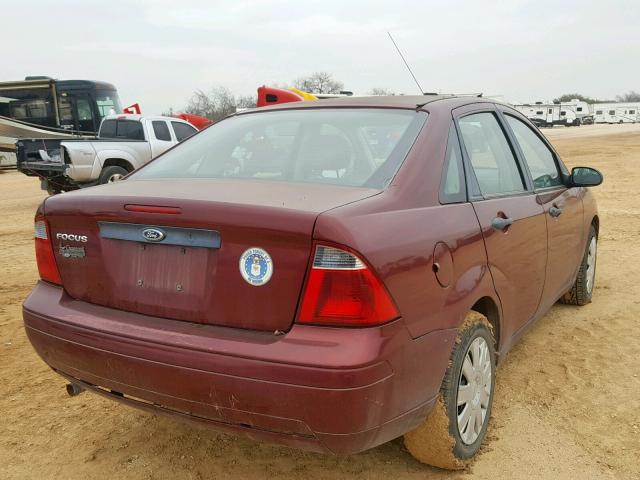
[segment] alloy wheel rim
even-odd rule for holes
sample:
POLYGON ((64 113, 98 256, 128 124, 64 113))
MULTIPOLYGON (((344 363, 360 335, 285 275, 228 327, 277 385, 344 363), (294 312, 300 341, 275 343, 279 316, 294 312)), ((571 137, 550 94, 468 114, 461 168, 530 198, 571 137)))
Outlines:
POLYGON ((121 180, 123 176, 120 174, 116 173, 116 174, 111 175, 108 180, 108 183, 112 183, 121 180))
POLYGON ((593 288, 595 275, 596 258, 597 250, 597 242, 595 237, 593 237, 590 242, 589 247, 587 254, 586 287, 589 294, 591 293, 593 288))
POLYGON ((487 420, 487 413, 491 396, 492 380, 492 366, 489 349, 486 340, 482 337, 477 337, 471 343, 465 355, 459 378, 457 397, 457 426, 460 437, 465 444, 469 445, 474 443, 478 438, 487 420))

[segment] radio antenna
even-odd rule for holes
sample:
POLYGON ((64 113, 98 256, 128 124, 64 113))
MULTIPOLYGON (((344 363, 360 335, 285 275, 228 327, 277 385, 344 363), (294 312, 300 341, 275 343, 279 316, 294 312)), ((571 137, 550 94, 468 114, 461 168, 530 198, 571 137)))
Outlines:
POLYGON ((421 95, 424 95, 424 91, 418 81, 405 58, 394 39, 393 38, 390 32, 388 31, 388 35, 393 44, 408 70, 419 89, 421 95))

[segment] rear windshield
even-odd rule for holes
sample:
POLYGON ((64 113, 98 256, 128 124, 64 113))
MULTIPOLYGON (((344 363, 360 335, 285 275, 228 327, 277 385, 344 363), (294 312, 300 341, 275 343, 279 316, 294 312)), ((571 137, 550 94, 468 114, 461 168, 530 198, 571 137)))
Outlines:
POLYGON ((312 108, 308 109, 259 112, 234 116, 212 126, 153 161, 130 178, 136 179, 175 178, 222 178, 321 183, 382 188, 391 180, 404 159, 426 119, 426 113, 399 109, 312 108))

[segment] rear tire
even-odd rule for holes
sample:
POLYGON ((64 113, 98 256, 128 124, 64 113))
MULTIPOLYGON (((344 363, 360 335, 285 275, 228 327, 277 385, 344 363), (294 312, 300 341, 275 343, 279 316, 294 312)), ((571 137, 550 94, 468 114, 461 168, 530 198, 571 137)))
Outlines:
POLYGON ((486 433, 490 416, 495 382, 495 342, 492 332, 492 328, 486 317, 472 310, 467 315, 457 337, 448 368, 445 374, 438 399, 432 411, 422 425, 404 436, 405 445, 411 454, 421 462, 444 469, 462 469, 478 452, 486 433))
POLYGON ((122 167, 118 166, 108 166, 103 168, 99 178, 98 184, 102 184, 111 183, 119 180, 130 172, 122 167))
POLYGON ((573 286, 560 300, 561 303, 574 305, 583 306, 591 302, 594 288, 597 256, 597 237, 595 227, 591 224, 586 249, 573 286))

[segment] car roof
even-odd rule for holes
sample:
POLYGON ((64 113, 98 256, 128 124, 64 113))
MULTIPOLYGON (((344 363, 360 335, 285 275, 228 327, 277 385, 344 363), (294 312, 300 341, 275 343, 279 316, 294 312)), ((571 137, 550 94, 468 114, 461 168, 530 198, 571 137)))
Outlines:
POLYGON ((237 113, 241 114, 269 110, 283 110, 287 109, 341 107, 362 107, 385 108, 419 109, 437 102, 438 106, 454 108, 463 105, 471 103, 501 103, 493 99, 475 96, 438 95, 427 94, 423 95, 399 95, 377 96, 348 96, 336 98, 331 98, 314 101, 307 101, 283 103, 251 109, 237 113))
POLYGON ((175 117, 159 116, 155 115, 133 114, 117 113, 115 114, 109 114, 104 117, 105 120, 131 120, 135 121, 150 120, 158 120, 173 121, 181 123, 185 123, 190 124, 182 119, 175 117))

